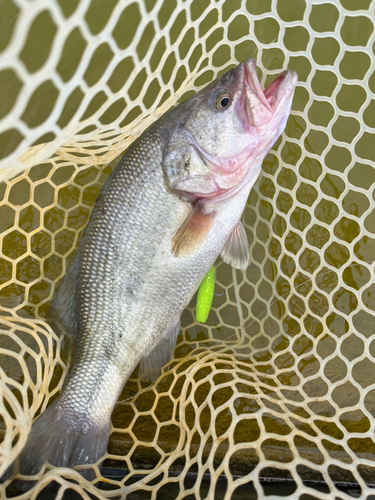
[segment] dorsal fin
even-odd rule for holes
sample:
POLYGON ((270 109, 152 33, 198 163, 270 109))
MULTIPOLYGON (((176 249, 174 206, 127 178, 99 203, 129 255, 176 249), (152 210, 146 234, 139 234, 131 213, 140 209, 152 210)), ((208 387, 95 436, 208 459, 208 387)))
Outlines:
POLYGON ((180 329, 180 317, 170 327, 152 350, 152 351, 145 355, 140 362, 139 375, 142 381, 150 381, 155 380, 159 377, 162 367, 172 359, 174 353, 176 342, 180 329))
POLYGON ((248 242, 245 230, 241 221, 235 226, 235 227, 223 248, 220 254, 224 262, 229 264, 233 266, 234 268, 243 270, 247 268, 249 260, 248 242))

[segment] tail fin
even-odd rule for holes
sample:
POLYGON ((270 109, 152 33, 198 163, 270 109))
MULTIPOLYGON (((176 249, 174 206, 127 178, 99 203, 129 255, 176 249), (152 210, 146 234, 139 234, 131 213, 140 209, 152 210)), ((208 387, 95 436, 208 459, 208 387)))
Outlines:
POLYGON ((96 426, 87 421, 73 420, 65 415, 56 401, 41 415, 33 425, 24 449, 20 456, 20 474, 33 475, 39 471, 46 460, 52 465, 71 468, 76 465, 91 464, 96 462, 105 453, 109 436, 110 429, 96 426))

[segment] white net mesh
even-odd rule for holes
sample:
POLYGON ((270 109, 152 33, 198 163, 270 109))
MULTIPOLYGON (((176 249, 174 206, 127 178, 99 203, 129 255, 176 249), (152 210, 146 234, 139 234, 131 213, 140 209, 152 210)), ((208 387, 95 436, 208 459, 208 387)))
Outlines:
MULTIPOLYGON (((23 498, 43 498, 43 488, 54 485, 44 498, 125 498, 277 498, 281 495, 306 500, 313 498, 374 498, 375 474, 374 420, 375 412, 375 293, 373 260, 375 255, 375 142, 374 3, 369 0, 241 0, 135 0, 4 0, 0 5, 0 176, 0 229, 1 233, 0 280, 1 330, 0 475, 6 470, 24 444, 33 419, 58 393, 66 373, 66 360, 60 358, 60 342, 43 320, 56 287, 67 269, 98 192, 114 166, 108 163, 127 147, 141 131, 182 96, 200 88, 230 66, 251 56, 257 59, 263 86, 287 66, 298 71, 299 81, 286 131, 265 160, 262 176, 250 196, 244 219, 250 244, 251 263, 246 272, 236 271, 219 261, 217 265, 217 295, 206 326, 195 322, 194 303, 184 313, 174 359, 157 382, 147 388, 134 374, 127 383, 112 416, 112 430, 107 453, 95 466, 96 479, 89 483, 75 470, 50 468, 39 474, 37 483, 23 498)), ((0 498, 10 498, 22 493, 9 480, 0 486, 0 498)))

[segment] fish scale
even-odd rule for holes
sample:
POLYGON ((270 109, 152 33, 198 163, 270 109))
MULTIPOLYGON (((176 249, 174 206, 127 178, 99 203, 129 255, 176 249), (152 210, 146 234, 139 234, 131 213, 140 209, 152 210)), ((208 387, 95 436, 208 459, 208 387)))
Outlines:
POLYGON ((144 349, 167 329, 173 319, 190 300, 206 271, 216 259, 218 251, 204 252, 204 258, 197 256, 184 264, 179 261, 171 273, 170 254, 170 240, 191 209, 190 204, 166 190, 161 169, 161 147, 152 149, 153 155, 143 146, 144 142, 157 145, 161 144, 157 133, 152 128, 141 141, 136 143, 128 156, 120 163, 102 194, 93 214, 95 223, 90 225, 83 238, 79 254, 81 270, 78 295, 78 316, 80 324, 85 325, 77 341, 71 375, 60 401, 61 409, 68 408, 77 425, 80 419, 87 423, 87 417, 98 425, 108 426, 108 415, 103 413, 101 406, 115 403, 122 388, 119 384, 113 391, 114 371, 118 370, 118 378, 122 380, 130 375, 138 363, 144 349), (124 294, 124 285, 133 274, 138 278, 132 297, 124 294), (109 353, 104 357, 108 366, 103 365, 103 350, 109 353), (104 247, 106 252, 102 256, 99 249, 104 247), (80 398, 72 399, 78 393, 84 395, 80 398), (104 268, 99 265, 104 259, 106 263, 104 268), (126 340, 122 333, 126 328, 126 340))
POLYGON ((170 111, 148 129, 124 155, 101 191, 73 262, 52 303, 50 317, 59 334, 69 338, 77 336, 71 371, 59 397, 33 425, 25 448, 21 454, 21 473, 36 474, 47 458, 52 465, 65 466, 94 463, 104 454, 109 436, 111 413, 125 382, 143 357, 148 360, 144 365, 152 374, 171 358, 179 329, 179 317, 225 245, 224 260, 239 268, 247 265, 248 258, 246 234, 239 224, 249 193, 260 171, 262 160, 285 125, 297 77, 292 71, 282 73, 273 84, 272 107, 263 93, 257 79, 254 60, 250 59, 225 74, 191 99, 170 111))

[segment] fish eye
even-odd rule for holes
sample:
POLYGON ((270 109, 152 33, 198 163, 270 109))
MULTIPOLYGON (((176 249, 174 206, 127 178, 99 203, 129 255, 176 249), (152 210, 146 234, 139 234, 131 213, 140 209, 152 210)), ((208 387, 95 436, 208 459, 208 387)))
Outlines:
POLYGON ((215 107, 218 109, 223 109, 229 106, 231 100, 229 94, 221 94, 216 98, 215 107))

